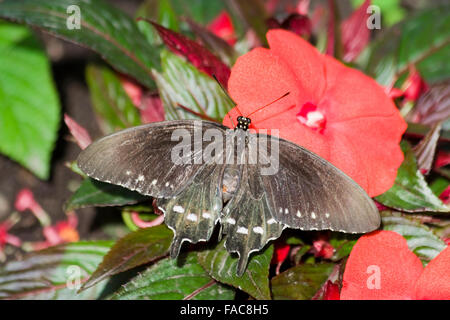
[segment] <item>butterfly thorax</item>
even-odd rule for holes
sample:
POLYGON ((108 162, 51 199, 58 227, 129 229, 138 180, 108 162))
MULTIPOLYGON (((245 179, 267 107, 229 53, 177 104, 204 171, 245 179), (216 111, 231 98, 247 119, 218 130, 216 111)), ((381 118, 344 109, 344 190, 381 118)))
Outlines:
POLYGON ((247 131, 251 122, 251 119, 246 117, 240 116, 237 118, 238 123, 236 128, 241 129, 245 131, 247 131))

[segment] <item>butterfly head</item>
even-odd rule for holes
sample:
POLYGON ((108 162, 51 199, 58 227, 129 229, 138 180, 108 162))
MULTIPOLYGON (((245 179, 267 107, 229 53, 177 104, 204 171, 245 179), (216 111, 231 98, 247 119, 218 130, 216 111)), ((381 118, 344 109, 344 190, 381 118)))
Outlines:
POLYGON ((238 125, 237 123, 237 128, 241 129, 245 131, 247 131, 251 122, 251 119, 246 117, 240 116, 238 116, 237 119, 238 125))

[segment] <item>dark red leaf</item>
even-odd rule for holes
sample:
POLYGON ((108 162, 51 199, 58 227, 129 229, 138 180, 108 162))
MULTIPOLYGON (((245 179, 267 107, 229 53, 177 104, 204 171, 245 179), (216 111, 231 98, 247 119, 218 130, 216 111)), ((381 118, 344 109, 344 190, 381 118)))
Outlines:
POLYGON ((201 45, 179 33, 175 32, 147 19, 140 18, 140 20, 144 20, 153 25, 161 38, 169 49, 176 54, 184 57, 197 68, 211 76, 214 74, 223 87, 227 88, 228 79, 230 75, 230 68, 226 65, 218 58, 201 45))
POLYGON ((370 0, 366 0, 358 9, 353 12, 351 16, 344 21, 341 26, 341 35, 344 48, 344 53, 343 60, 347 62, 353 61, 362 51, 367 45, 369 41, 370 37, 370 31, 367 26, 367 20, 369 16, 367 12, 367 9, 371 2, 370 0))
POLYGON ((431 129, 425 136, 414 148, 414 152, 417 159, 417 165, 423 174, 428 174, 432 167, 434 157, 436 150, 437 143, 439 139, 441 128, 442 126, 440 122, 436 123, 431 129))
POLYGON ((408 120, 426 125, 431 125, 443 120, 450 118, 450 79, 442 82, 430 85, 428 91, 419 98, 413 111, 408 117, 408 120))
POLYGON ((220 58, 224 62, 229 66, 233 65, 238 56, 238 54, 232 46, 226 41, 209 30, 193 21, 190 19, 186 19, 186 21, 189 25, 191 30, 197 35, 205 47, 220 58))
POLYGON ((300 36, 307 38, 311 35, 312 30, 312 26, 311 21, 307 16, 294 13, 290 15, 280 24, 275 18, 271 18, 266 21, 269 29, 273 29, 280 28, 291 31, 300 36))

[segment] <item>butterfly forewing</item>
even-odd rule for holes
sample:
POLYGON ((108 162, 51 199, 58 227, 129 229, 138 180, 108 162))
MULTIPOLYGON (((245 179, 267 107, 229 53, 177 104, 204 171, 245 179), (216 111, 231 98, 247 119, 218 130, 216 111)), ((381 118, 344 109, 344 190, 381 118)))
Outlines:
POLYGON ((196 147, 193 141, 195 127, 203 132, 209 128, 216 128, 222 131, 224 127, 216 123, 203 121, 198 125, 199 121, 166 121, 153 123, 124 130, 105 137, 89 145, 79 156, 77 162, 82 171, 94 179, 122 186, 139 192, 143 194, 159 198, 168 198, 184 189, 189 182, 194 177, 204 164, 202 160, 197 158, 203 156, 194 150, 202 150, 202 145, 196 147), (173 137, 174 130, 184 130, 185 135, 193 140, 186 140, 189 148, 193 152, 182 154, 186 159, 177 164, 173 161, 172 152, 175 148, 179 148, 181 139, 173 137))
POLYGON ((305 230, 321 230, 325 229, 350 233, 365 233, 378 228, 380 224, 380 216, 374 203, 362 188, 341 171, 328 162, 313 153, 286 140, 279 139, 279 169, 276 175, 261 175, 265 191, 269 200, 269 204, 272 209, 277 221, 289 227, 305 230))

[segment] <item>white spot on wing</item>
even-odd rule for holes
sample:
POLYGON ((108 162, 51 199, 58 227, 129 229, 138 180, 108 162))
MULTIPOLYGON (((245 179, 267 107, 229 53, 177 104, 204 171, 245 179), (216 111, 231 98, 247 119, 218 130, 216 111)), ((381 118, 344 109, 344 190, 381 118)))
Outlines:
POLYGON ((189 220, 194 222, 197 221, 197 215, 193 213, 189 213, 191 214, 188 214, 186 218, 189 220))
POLYGON ((296 216, 300 218, 302 216, 300 211, 298 210, 296 214, 296 216))
POLYGON ((289 212, 288 208, 285 208, 285 212, 283 213, 288 214, 289 212))
POLYGON ((126 175, 131 175, 131 171, 129 170, 127 170, 126 173, 126 175))
POLYGON ((331 216, 329 215, 331 214, 327 213, 325 214, 326 218, 329 218, 331 216))
POLYGON ((263 234, 263 228, 259 226, 253 228, 253 232, 259 234, 263 234))
POLYGON ((157 181, 157 179, 154 179, 151 184, 154 185, 156 185, 157 181))
POLYGON ((316 215, 313 211, 311 214, 311 218, 314 219, 316 219, 316 215))
POLYGON ((248 234, 248 229, 244 227, 238 227, 237 231, 235 232, 242 234, 248 234))
POLYGON ((267 223, 267 224, 271 225, 269 224, 272 224, 276 223, 276 220, 272 218, 268 220, 267 223))
POLYGON ((176 205, 173 207, 173 211, 180 213, 184 213, 185 211, 183 207, 178 205, 176 205))
POLYGON ((228 223, 234 225, 236 223, 235 219, 231 218, 229 218, 225 221, 228 223))
POLYGON ((166 182, 165 186, 168 187, 169 186, 169 182, 166 182))
POLYGON ((206 219, 210 219, 211 217, 210 213, 206 212, 205 211, 202 215, 202 217, 206 219))
POLYGON ((137 179, 137 181, 144 181, 145 179, 146 178, 142 175, 139 175, 137 179))

